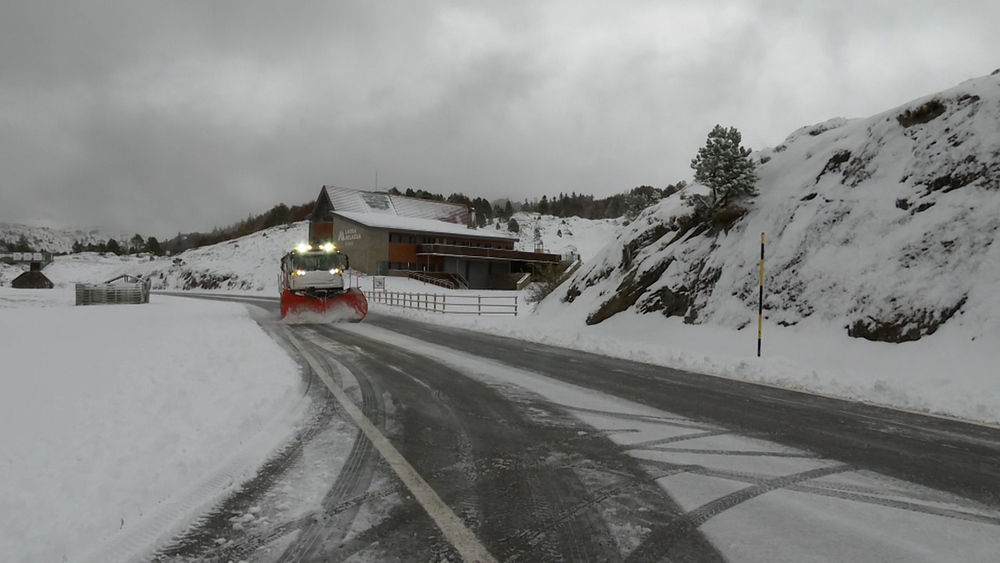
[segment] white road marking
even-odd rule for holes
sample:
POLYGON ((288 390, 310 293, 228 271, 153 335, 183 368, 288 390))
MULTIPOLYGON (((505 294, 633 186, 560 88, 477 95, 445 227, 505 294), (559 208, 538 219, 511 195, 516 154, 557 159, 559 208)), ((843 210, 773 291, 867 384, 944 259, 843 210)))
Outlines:
MULTIPOLYGON (((283 326, 286 336, 324 383, 354 421, 381 454, 416 499, 435 522, 443 534, 467 562, 485 563, 497 562, 494 558, 457 516, 379 430, 334 382, 318 362, 300 343, 287 327, 283 326)), ((342 371, 348 369, 333 358, 328 359, 342 371)))

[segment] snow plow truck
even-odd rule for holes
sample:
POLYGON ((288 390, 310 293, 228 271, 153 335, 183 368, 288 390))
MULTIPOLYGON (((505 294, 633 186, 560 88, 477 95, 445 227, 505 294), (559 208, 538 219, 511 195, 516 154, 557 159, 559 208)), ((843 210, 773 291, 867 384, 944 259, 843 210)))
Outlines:
POLYGON ((338 251, 331 242, 313 245, 301 243, 296 249, 282 257, 280 279, 280 306, 282 319, 291 323, 325 323, 341 321, 359 322, 367 315, 368 302, 361 290, 355 287, 345 287, 343 272, 349 268, 349 261, 346 255, 338 251))

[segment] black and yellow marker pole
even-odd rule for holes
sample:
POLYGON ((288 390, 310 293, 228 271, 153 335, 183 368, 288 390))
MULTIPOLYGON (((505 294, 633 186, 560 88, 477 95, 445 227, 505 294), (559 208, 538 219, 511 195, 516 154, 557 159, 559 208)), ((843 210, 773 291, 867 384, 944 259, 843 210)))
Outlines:
POLYGON ((764 279, 764 242, 765 244, 764 232, 761 235, 761 248, 760 271, 759 300, 758 323, 758 337, 757 356, 761 357, 762 326, 763 291, 764 289, 763 283, 764 279))

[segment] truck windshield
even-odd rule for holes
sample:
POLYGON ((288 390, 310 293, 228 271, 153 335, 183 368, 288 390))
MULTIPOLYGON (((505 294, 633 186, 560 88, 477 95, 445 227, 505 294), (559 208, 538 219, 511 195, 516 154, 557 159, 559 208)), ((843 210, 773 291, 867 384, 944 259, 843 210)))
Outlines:
POLYGON ((343 264, 340 255, 336 253, 310 253, 306 254, 295 254, 292 261, 294 269, 310 271, 319 270, 330 270, 336 268, 343 268, 343 264))

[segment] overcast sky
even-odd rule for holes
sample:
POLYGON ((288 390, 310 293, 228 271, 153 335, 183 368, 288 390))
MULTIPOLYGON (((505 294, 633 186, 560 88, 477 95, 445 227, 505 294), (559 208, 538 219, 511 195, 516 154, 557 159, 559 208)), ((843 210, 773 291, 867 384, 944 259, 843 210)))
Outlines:
POLYGON ((692 176, 688 164, 714 124, 738 127, 751 149, 776 145, 796 128, 838 116, 865 117, 1000 68, 1000 2, 884 1, 748 1, 382 2, 258 2, 252 1, 68 2, 15 0, 0 4, 0 221, 67 227, 100 226, 161 237, 228 224, 281 202, 291 205, 313 200, 323 184, 369 189, 389 186, 519 200, 572 191, 605 196, 645 184, 661 187, 692 176))

